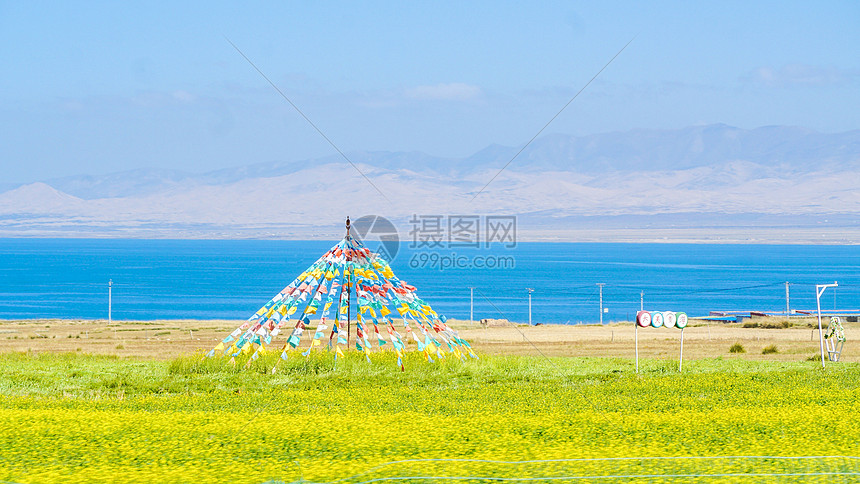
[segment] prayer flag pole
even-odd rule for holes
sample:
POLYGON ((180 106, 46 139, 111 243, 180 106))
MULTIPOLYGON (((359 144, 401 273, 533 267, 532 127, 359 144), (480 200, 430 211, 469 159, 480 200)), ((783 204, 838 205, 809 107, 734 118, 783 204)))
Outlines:
MULTIPOLYGON (((347 348, 351 347, 350 346, 351 318, 351 282, 352 276, 349 263, 351 260, 351 252, 348 248, 346 268, 348 272, 347 283, 347 315, 348 319, 347 324, 347 348)), ((346 223, 346 237, 347 241, 351 241, 350 230, 350 221, 349 216, 347 216, 346 223)))

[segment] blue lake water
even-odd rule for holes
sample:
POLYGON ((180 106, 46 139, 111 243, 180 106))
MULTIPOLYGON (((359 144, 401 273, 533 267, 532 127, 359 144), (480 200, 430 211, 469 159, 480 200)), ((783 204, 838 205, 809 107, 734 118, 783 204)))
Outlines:
MULTIPOLYGON (((403 243, 391 266, 397 276, 418 288, 418 295, 447 317, 462 319, 470 317, 470 287, 474 287, 474 318, 504 318, 520 322, 528 322, 528 288, 532 288, 532 318, 535 323, 594 323, 600 318, 597 283, 603 283, 604 321, 631 319, 640 305, 640 291, 645 291, 645 309, 684 311, 693 316, 713 310, 747 310, 782 311, 785 307, 785 281, 789 281, 792 309, 815 309, 815 284, 839 282, 839 288, 827 290, 822 299, 822 309, 860 309, 860 247, 844 246, 555 243, 519 243, 515 248, 445 249, 414 249, 403 243), (475 261, 512 265, 506 268, 474 268, 475 261), (439 269, 456 259, 460 267, 439 269)), ((117 320, 247 318, 333 245, 335 241, 187 240, 0 239, 0 319, 45 318, 107 319, 108 280, 113 280, 113 318, 117 320)))

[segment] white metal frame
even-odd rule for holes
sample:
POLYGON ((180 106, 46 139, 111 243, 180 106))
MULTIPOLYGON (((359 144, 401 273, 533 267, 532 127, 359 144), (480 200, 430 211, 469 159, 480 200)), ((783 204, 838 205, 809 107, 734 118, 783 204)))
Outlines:
POLYGON ((820 343, 820 347, 821 361, 822 368, 825 368, 825 362, 824 351, 825 353, 821 313, 820 298, 826 289, 830 287, 838 287, 838 284, 835 280, 833 284, 826 284, 816 285, 817 312, 820 343))

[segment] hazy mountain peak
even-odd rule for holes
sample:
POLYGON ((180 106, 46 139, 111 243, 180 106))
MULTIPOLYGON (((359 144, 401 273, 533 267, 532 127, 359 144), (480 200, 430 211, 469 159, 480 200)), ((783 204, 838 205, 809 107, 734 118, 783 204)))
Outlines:
MULTIPOLYGON (((643 129, 578 136, 554 133, 538 138, 523 151, 506 169, 512 171, 567 171, 591 175, 678 170, 719 165, 731 161, 742 161, 797 173, 817 170, 823 163, 830 171, 855 167, 860 160, 860 130, 825 135, 802 127, 782 126, 766 126, 748 130, 722 124, 711 124, 674 129, 643 129)), ((262 162, 196 174, 173 170, 145 168, 100 176, 86 175, 47 180, 48 185, 83 199, 93 199, 144 195, 164 192, 180 186, 221 185, 248 179, 277 177, 332 163, 346 163, 340 155, 333 154, 312 160, 262 162)), ((493 144, 465 158, 456 159, 439 157, 419 152, 355 151, 346 153, 351 161, 386 170, 405 170, 425 176, 461 177, 489 170, 499 170, 511 160, 521 147, 493 144)))
POLYGON ((351 151, 346 154, 393 203, 389 204, 337 154, 310 160, 259 163, 198 174, 143 169, 100 176, 80 176, 29 184, 0 194, 0 228, 5 234, 66 232, 137 234, 159 231, 160 236, 270 234, 295 237, 294 228, 341 213, 378 213, 394 219, 421 213, 521 214, 526 223, 536 214, 553 214, 551 218, 613 216, 646 217, 685 214, 687 225, 697 218, 691 214, 719 214, 722 222, 744 214, 805 216, 840 213, 860 216, 860 201, 849 187, 860 185, 860 130, 830 135, 795 127, 765 127, 749 130, 718 124, 671 130, 645 129, 580 136, 554 134, 535 139, 474 201, 470 200, 521 148, 495 144, 462 159, 441 158, 419 152, 351 151))
POLYGON ((35 182, 0 194, 0 211, 16 213, 34 213, 48 211, 62 210, 79 204, 83 200, 62 192, 43 182, 35 182))

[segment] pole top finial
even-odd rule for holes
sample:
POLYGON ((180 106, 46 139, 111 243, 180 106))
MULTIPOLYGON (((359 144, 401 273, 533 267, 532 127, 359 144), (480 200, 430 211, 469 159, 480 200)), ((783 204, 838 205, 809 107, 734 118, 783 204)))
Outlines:
POLYGON ((347 216, 345 224, 346 228, 346 236, 349 237, 350 227, 350 220, 349 216, 347 216))

